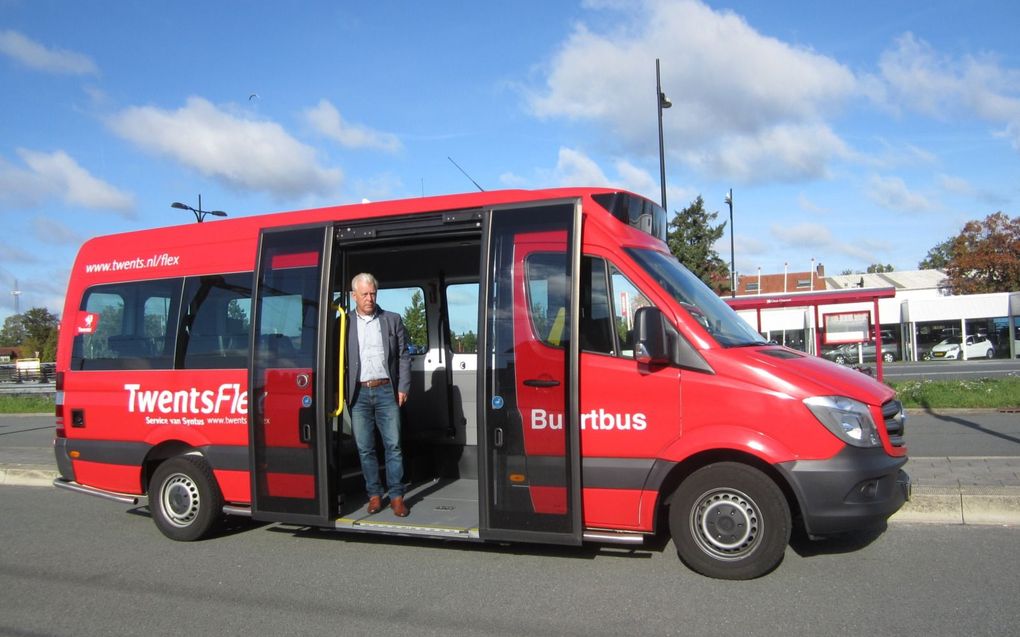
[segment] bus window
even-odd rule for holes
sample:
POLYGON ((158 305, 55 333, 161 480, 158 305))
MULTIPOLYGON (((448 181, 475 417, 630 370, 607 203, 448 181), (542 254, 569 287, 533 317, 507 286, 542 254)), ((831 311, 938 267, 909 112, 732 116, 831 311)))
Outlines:
POLYGON ((90 333, 75 335, 72 357, 72 367, 76 369, 167 369, 172 367, 172 353, 176 335, 177 311, 181 280, 168 280, 135 282, 97 286, 86 291, 80 310, 95 316, 95 329, 90 333))
POLYGON ((566 306, 568 280, 564 277, 566 255, 562 253, 535 253, 527 256, 525 263, 527 282, 528 306, 533 332, 537 339, 552 347, 565 347, 569 340, 569 325, 565 319, 568 308, 566 306))
POLYGON ((246 368, 249 344, 251 293, 252 273, 241 273, 222 276, 210 276, 189 278, 185 285, 185 311, 182 344, 183 351, 182 366, 187 369, 232 368, 246 368))
POLYGON ((407 348, 412 355, 425 354, 429 348, 423 288, 417 287, 404 287, 402 288, 382 288, 378 289, 377 301, 379 306, 384 309, 401 315, 407 334, 407 348))
POLYGON ((607 286, 606 265, 604 259, 585 256, 582 260, 581 305, 579 333, 580 347, 583 351, 607 354, 613 354, 615 349, 614 344, 612 314, 610 303, 611 296, 607 286))
POLYGON ((614 312, 615 326, 621 348, 620 355, 627 358, 633 358, 633 342, 632 335, 634 314, 638 308, 652 305, 645 295, 636 288, 630 280, 610 263, 611 297, 614 303, 614 312))
POLYGON ((456 354, 465 353, 475 354, 478 350, 477 321, 478 315, 479 283, 452 284, 447 286, 446 293, 449 317, 451 344, 452 352, 456 354))

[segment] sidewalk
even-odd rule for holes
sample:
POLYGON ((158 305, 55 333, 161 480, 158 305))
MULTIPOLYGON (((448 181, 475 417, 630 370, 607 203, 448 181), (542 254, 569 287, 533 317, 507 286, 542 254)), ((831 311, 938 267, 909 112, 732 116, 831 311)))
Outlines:
MULTIPOLYGON (((1020 457, 921 457, 910 459, 905 467, 913 483, 912 500, 890 519, 890 523, 930 523, 984 525, 1020 525, 1020 457)), ((51 457, 52 451, 48 449, 16 448, 0 448, 0 485, 49 486, 58 475, 51 457)))
POLYGON ((891 518, 891 522, 920 522, 969 524, 1020 525, 1020 457, 1001 457, 911 457, 905 468, 912 480, 913 490, 911 501, 891 518))

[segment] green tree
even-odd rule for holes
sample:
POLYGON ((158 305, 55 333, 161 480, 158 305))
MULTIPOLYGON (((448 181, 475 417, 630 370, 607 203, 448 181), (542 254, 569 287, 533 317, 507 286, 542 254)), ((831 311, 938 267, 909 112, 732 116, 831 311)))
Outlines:
POLYGON ((54 361, 56 356, 56 340, 59 321, 57 317, 44 308, 33 308, 24 313, 23 318, 27 335, 23 347, 23 351, 26 355, 30 353, 39 352, 39 357, 45 361, 54 361))
POLYGON ((21 314, 9 317, 5 320, 3 328, 0 332, 0 345, 16 347, 20 347, 23 356, 30 357, 38 356, 45 361, 55 361, 58 322, 57 317, 44 308, 33 308, 21 314))
POLYGON ((1012 218, 1000 211, 993 214, 980 221, 971 221, 966 224, 960 234, 951 240, 949 251, 950 258, 945 268, 947 278, 945 286, 952 294, 970 294, 1014 291, 1020 289, 1020 217, 1012 218))
POLYGON ((0 346, 11 347, 18 347, 23 343, 27 335, 22 314, 16 314, 7 317, 2 328, 0 328, 0 346))
POLYGON ((667 243, 672 254, 676 256, 680 262, 718 294, 727 294, 731 288, 729 268, 714 249, 714 243, 721 238, 727 222, 711 225, 718 216, 718 212, 705 212, 703 198, 699 195, 689 206, 680 211, 669 223, 667 229, 667 243))
POLYGON ((453 343, 453 351, 456 353, 472 353, 477 352, 477 336, 471 329, 461 335, 453 335, 452 339, 453 343))
POLYGON ((878 263, 869 265, 867 269, 867 273, 882 273, 893 272, 895 268, 890 264, 882 264, 878 263))
POLYGON ((427 344, 427 334, 425 310, 423 295, 419 289, 412 293, 411 304, 406 308, 403 316, 403 320, 410 345, 411 344, 418 347, 425 347, 427 344))
POLYGON ((951 246, 953 239, 949 238, 933 247, 928 252, 926 256, 918 265, 918 269, 933 269, 944 270, 948 264, 951 258, 951 246))

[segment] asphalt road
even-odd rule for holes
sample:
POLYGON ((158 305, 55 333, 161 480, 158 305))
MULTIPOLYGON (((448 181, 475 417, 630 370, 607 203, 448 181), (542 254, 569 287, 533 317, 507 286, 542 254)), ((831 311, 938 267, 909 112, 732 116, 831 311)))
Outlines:
POLYGON ((49 488, 0 486, 3 515, 0 534, 0 635, 157 635, 566 635, 679 634, 803 635, 852 634, 912 636, 1016 634, 1020 613, 1015 597, 1020 587, 1020 528, 894 525, 881 535, 852 541, 798 542, 774 573, 749 583, 708 580, 682 567, 670 544, 646 550, 467 545, 393 539, 377 540, 282 527, 245 525, 243 531, 196 543, 176 543, 163 538, 143 512, 49 488))
MULTIPOLYGON (((1020 377, 1020 359, 1009 360, 1005 359, 981 359, 964 361, 945 360, 941 361, 901 362, 888 363, 884 365, 883 373, 885 380, 901 381, 906 380, 957 380, 983 378, 998 378, 1012 375, 1020 377)), ((874 368, 874 363, 867 364, 874 368)))

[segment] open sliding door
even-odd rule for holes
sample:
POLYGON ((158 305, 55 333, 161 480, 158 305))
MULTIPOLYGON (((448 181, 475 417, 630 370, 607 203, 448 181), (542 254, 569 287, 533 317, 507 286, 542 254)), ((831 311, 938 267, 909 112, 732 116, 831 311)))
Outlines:
POLYGON ((578 365, 578 320, 581 213, 580 200, 567 200, 491 211, 484 233, 482 290, 480 294, 481 336, 479 351, 479 426, 481 514, 480 534, 483 538, 572 544, 581 544, 582 525, 579 440, 578 365))
POLYGON ((329 301, 327 277, 332 231, 329 227, 305 227, 296 229, 267 229, 261 233, 254 301, 252 307, 253 342, 250 370, 250 433, 252 492, 252 514, 256 519, 323 525, 328 522, 331 487, 328 477, 328 439, 324 409, 325 380, 319 370, 325 369, 326 330, 322 329, 335 315, 329 301))

